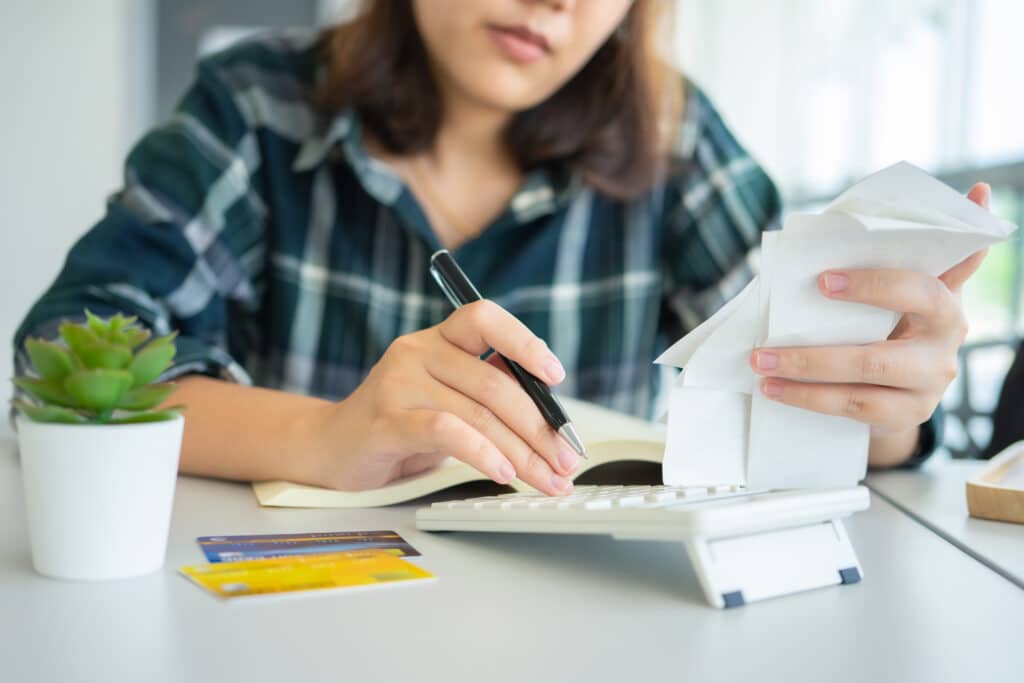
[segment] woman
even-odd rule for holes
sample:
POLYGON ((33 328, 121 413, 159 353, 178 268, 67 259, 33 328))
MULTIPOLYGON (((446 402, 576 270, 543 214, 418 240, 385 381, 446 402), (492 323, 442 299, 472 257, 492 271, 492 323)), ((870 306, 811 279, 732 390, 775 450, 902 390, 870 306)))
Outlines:
MULTIPOLYGON (((660 382, 650 362, 669 343, 711 313, 750 278, 745 257, 779 214, 777 191, 737 144, 703 95, 658 59, 656 1, 383 0, 369 3, 357 20, 310 41, 281 37, 247 44, 206 60, 172 120, 144 137, 128 158, 125 188, 112 199, 107 215, 74 247, 58 280, 32 310, 16 337, 51 335, 58 320, 90 308, 98 313, 129 311, 157 330, 181 329, 175 401, 189 406, 181 470, 237 479, 281 478, 346 489, 373 488, 456 455, 499 483, 518 477, 549 494, 567 493, 578 458, 545 423, 520 387, 482 354, 494 348, 569 394, 640 414, 650 413, 660 382), (479 288, 493 299, 450 313, 426 273, 428 255, 441 246, 451 249, 479 288)), ((892 465, 927 454, 935 441, 926 424, 953 372, 965 325, 956 291, 981 261, 977 254, 938 279, 903 270, 823 273, 822 295, 873 304, 905 313, 892 340, 866 347, 752 350, 751 362, 766 378, 762 390, 775 400, 871 423, 871 464, 892 465)), ((970 196, 984 203, 987 190, 979 185, 970 196)))

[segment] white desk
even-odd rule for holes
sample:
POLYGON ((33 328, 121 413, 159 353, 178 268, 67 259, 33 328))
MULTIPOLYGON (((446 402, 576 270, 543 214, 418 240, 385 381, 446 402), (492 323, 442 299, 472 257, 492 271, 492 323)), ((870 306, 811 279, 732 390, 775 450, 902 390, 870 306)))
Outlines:
POLYGON ((413 506, 357 511, 259 509, 248 486, 184 477, 179 479, 167 565, 162 571, 139 579, 93 584, 59 582, 34 575, 30 565, 19 473, 11 441, 0 442, 0 677, 11 682, 54 681, 268 681, 487 680, 504 681, 824 681, 1019 681, 1024 659, 1019 641, 1024 622, 1024 592, 880 500, 847 523, 867 576, 864 582, 721 611, 706 606, 682 547, 669 544, 614 541, 598 537, 429 534, 413 528, 413 506), (440 577, 439 582, 348 594, 310 595, 250 605, 224 605, 176 574, 175 567, 204 560, 194 540, 199 535, 341 530, 345 529, 396 529, 424 554, 418 561, 440 577))
POLYGON ((866 481, 872 491, 886 499, 938 534, 1019 586, 1024 589, 1024 525, 971 518, 968 514, 965 489, 965 481, 983 468, 985 463, 978 461, 954 461, 947 457, 936 457, 926 462, 919 470, 907 470, 872 473, 866 481))

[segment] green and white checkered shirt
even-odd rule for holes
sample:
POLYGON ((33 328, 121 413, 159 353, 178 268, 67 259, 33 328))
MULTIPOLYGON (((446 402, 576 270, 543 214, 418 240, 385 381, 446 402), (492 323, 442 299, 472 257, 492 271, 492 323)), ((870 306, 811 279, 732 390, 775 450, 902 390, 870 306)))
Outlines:
MULTIPOLYGON (((314 35, 281 34, 256 39, 200 62, 196 81, 170 120, 143 137, 127 159, 124 188, 111 197, 106 215, 73 247, 57 280, 30 311, 14 339, 18 350, 27 335, 52 337, 61 318, 78 318, 86 307, 103 316, 120 310, 137 316, 158 333, 180 329, 179 354, 170 374, 201 373, 335 399, 353 392, 395 337, 439 323, 451 310, 428 273, 428 258, 440 245, 415 197, 394 173, 368 155, 362 145, 359 118, 350 111, 327 119, 309 101, 321 59, 314 35)), ((559 391, 640 415, 651 415, 663 379, 651 361, 669 344, 711 314, 751 279, 747 255, 780 214, 779 197, 771 181, 735 140, 701 91, 687 82, 686 107, 677 145, 678 169, 650 193, 634 201, 612 200, 593 191, 565 164, 531 170, 504 211, 480 234, 453 254, 479 289, 545 339, 569 374, 559 391)), ((17 352, 17 367, 24 370, 24 352, 17 352)))

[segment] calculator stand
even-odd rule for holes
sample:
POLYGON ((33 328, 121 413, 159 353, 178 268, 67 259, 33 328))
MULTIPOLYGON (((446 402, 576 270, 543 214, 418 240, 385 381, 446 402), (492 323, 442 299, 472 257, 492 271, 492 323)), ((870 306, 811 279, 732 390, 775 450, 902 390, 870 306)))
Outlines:
POLYGON ((719 608, 738 607, 749 602, 826 586, 859 582, 862 577, 861 569, 844 527, 839 518, 797 527, 726 538, 696 537, 687 542, 688 552, 708 601, 719 608))

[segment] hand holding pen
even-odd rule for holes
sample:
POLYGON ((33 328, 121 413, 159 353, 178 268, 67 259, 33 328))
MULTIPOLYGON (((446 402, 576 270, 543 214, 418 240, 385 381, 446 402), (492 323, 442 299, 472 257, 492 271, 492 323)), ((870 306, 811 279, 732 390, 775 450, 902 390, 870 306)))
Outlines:
MULTIPOLYGON (((574 426, 565 413, 561 405, 544 382, 523 368, 520 364, 500 353, 496 352, 501 361, 531 399, 549 425, 581 456, 586 457, 585 447, 574 426)), ((432 255, 430 270, 431 274, 454 307, 458 308, 479 301, 483 298, 447 250, 443 249, 432 255)))
POLYGON ((549 495, 562 495, 572 490, 571 476, 580 462, 577 452, 553 429, 524 388, 504 368, 503 355, 545 385, 556 385, 564 379, 565 371, 546 344, 511 314, 493 302, 481 300, 460 307, 439 325, 396 338, 362 383, 346 400, 328 406, 305 431, 318 435, 314 449, 320 452, 325 442, 334 445, 319 458, 321 474, 314 483, 352 491, 370 488, 431 468, 449 455, 465 462, 501 484, 517 478, 549 495), (497 351, 484 361, 479 357, 491 350, 497 351))

